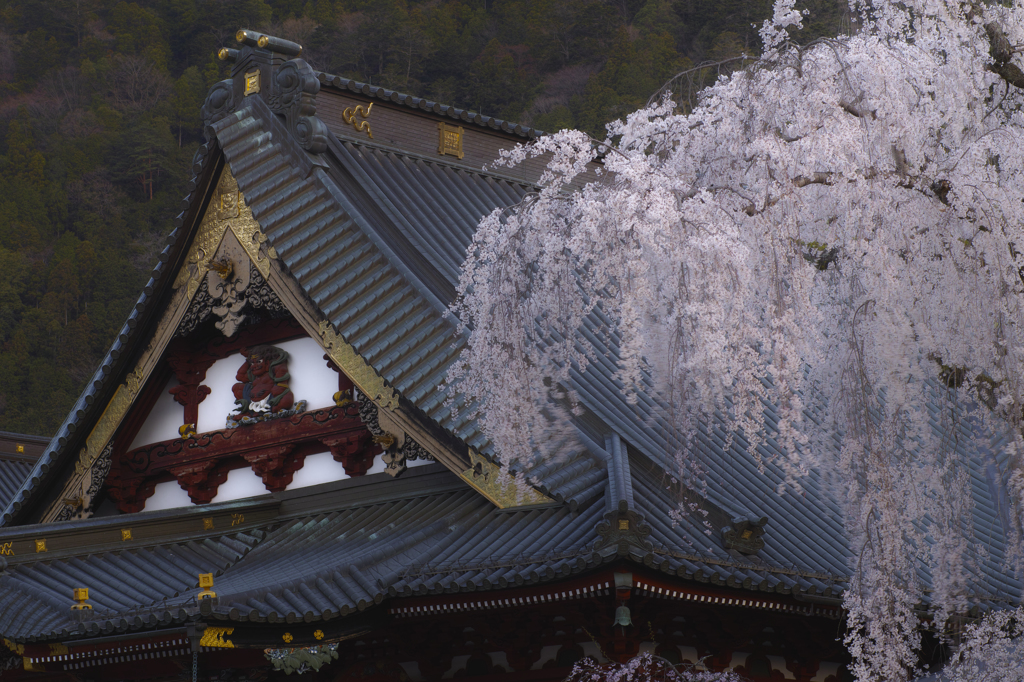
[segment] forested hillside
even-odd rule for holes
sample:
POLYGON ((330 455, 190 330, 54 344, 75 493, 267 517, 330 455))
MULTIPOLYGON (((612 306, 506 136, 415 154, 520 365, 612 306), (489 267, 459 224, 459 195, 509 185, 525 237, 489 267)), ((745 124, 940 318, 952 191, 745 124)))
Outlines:
MULTIPOLYGON (((670 76, 694 64, 758 52, 757 27, 772 9, 769 0, 142 0, 0 0, 0 341, 0 430, 49 435, 57 428, 134 304, 183 196, 188 163, 202 136, 198 113, 208 87, 228 74, 226 65, 215 58, 217 48, 232 45, 234 32, 243 26, 291 39, 305 45, 304 58, 315 68, 552 130, 575 126, 601 136, 604 124, 638 107, 670 76)), ((840 0, 810 0, 804 38, 840 31, 846 4, 840 0)))

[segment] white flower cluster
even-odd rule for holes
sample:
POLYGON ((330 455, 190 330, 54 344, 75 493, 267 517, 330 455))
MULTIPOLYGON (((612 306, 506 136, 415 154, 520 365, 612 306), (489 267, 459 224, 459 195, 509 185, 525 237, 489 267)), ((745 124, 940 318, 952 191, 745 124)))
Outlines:
POLYGON ((679 114, 669 99, 609 126, 609 138, 599 145, 580 132, 561 131, 508 154, 507 164, 538 155, 551 156, 540 190, 514 209, 484 218, 465 262, 459 300, 452 308, 470 339, 450 378, 467 404, 473 404, 504 466, 519 467, 536 456, 554 456, 580 397, 573 393, 573 376, 593 363, 615 363, 625 397, 665 405, 676 427, 680 479, 692 483, 702 470, 694 443, 702 427, 724 420, 747 440, 753 456, 767 436, 781 445, 793 487, 812 468, 829 477, 845 508, 847 534, 855 558, 846 603, 851 627, 847 638, 859 680, 907 680, 914 674, 919 644, 919 609, 926 604, 939 623, 964 610, 975 595, 970 559, 981 552, 971 535, 972 500, 958 439, 974 437, 983 422, 1012 430, 1010 465, 1004 469, 1014 506, 1006 533, 1020 557, 1024 471, 1019 460, 1024 384, 1024 96, 993 68, 993 25, 1011 46, 1024 43, 1023 0, 989 6, 946 0, 853 0, 857 34, 797 48, 785 34, 801 18, 793 0, 778 0, 773 21, 761 32, 769 48, 759 63, 707 89, 692 114, 679 114), (596 164, 602 164, 600 177, 574 192, 568 188, 596 164), (599 349, 617 347, 617 358, 599 349))

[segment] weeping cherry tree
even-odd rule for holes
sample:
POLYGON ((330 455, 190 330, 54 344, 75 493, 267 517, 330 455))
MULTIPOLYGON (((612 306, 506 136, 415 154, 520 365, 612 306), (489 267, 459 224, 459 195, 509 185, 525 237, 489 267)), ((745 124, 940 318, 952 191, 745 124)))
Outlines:
POLYGON ((503 466, 518 471, 534 457, 553 456, 577 405, 570 374, 597 360, 598 350, 575 332, 596 315, 618 347, 618 375, 628 400, 652 393, 666 408, 678 438, 676 478, 698 486, 703 469, 695 442, 700 429, 723 420, 750 443, 749 452, 770 435, 786 452, 777 462, 796 490, 807 471, 824 472, 843 506, 851 553, 847 641, 858 681, 906 681, 917 673, 922 603, 940 627, 968 610, 973 594, 969 475, 952 441, 965 414, 1011 433, 1006 483, 1012 499, 1010 538, 1013 557, 1021 557, 1024 483, 1020 460, 1024 378, 1024 94, 1024 1, 987 4, 936 0, 852 0, 853 34, 796 46, 787 32, 802 25, 796 0, 777 0, 772 18, 761 29, 765 52, 754 64, 708 87, 687 115, 668 96, 610 126, 608 139, 597 142, 579 131, 564 130, 509 152, 500 163, 516 164, 531 156, 550 155, 539 189, 520 205, 484 218, 468 254, 454 312, 470 339, 449 379, 476 410, 503 466), (764 404, 772 404, 779 422, 766 423, 764 404), (927 595, 921 570, 931 575, 927 595))

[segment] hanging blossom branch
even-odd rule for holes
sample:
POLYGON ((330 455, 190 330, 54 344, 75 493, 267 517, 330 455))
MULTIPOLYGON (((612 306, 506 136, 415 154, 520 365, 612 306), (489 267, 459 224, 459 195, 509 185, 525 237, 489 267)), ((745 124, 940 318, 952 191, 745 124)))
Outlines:
POLYGON ((1012 501, 1008 534, 1011 562, 1021 559, 1024 481, 1021 451, 1024 355, 1024 98, 1014 79, 1024 38, 1024 3, 979 6, 945 0, 851 1, 861 29, 854 35, 797 47, 788 36, 802 21, 795 0, 779 0, 761 32, 766 51, 759 61, 704 90, 696 107, 681 113, 669 96, 609 126, 609 137, 598 145, 581 132, 564 131, 506 153, 501 164, 551 155, 537 193, 515 209, 496 212, 482 220, 465 262, 454 312, 470 340, 448 378, 465 405, 472 405, 503 466, 520 468, 535 457, 555 457, 581 399, 575 379, 593 363, 613 363, 626 400, 664 406, 677 436, 664 460, 671 476, 700 486, 700 435, 712 429, 742 435, 753 458, 768 437, 780 446, 775 461, 796 489, 807 471, 821 471, 841 505, 852 557, 847 641, 858 680, 908 680, 916 673, 922 608, 930 611, 939 629, 980 591, 972 567, 982 553, 971 533, 972 506, 966 453, 984 433, 1010 429, 1009 464, 992 463, 1006 477, 1012 501))

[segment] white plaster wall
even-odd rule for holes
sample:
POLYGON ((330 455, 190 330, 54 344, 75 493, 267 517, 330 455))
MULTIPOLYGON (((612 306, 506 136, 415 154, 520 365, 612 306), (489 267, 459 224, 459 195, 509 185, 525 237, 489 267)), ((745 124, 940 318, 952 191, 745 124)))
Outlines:
POLYGON ((214 362, 207 372, 203 384, 210 388, 211 392, 198 407, 197 431, 201 433, 225 428, 227 415, 235 410, 234 399, 231 389, 236 382, 235 376, 244 361, 242 354, 238 353, 214 362))
POLYGON ((194 506, 186 491, 180 487, 176 480, 160 483, 155 486, 154 494, 146 500, 143 511, 157 511, 167 509, 190 506, 194 506))
POLYGON ((168 391, 180 383, 172 376, 161 392, 152 409, 129 448, 132 449, 153 443, 180 437, 177 429, 184 424, 184 407, 175 401, 168 391))
POLYGON ((787 669, 785 658, 781 656, 768 656, 768 658, 771 663, 773 670, 777 670, 783 674, 785 679, 795 679, 795 677, 791 671, 787 669))
POLYGON ((269 494, 261 478, 253 472, 251 468, 247 467, 229 471, 226 481, 218 487, 218 492, 211 502, 223 502, 269 494))
POLYGON ((425 679, 420 671, 418 664, 415 660, 410 662, 403 662, 399 664, 403 669, 411 682, 424 682, 425 679))
POLYGON ((381 455, 376 455, 373 462, 372 466, 367 470, 366 475, 376 474, 377 473, 382 473, 386 471, 386 466, 381 455))
POLYGON ((286 490, 296 489, 349 478, 340 462, 336 462, 330 452, 325 452, 306 456, 303 467, 294 474, 292 481, 286 488, 286 490))
POLYGON ((579 642, 579 645, 583 650, 584 655, 592 658, 599 663, 603 664, 608 662, 603 655, 600 647, 596 642, 590 641, 585 642, 579 642))
POLYGON ((452 660, 452 664, 448 671, 442 675, 442 679, 449 679, 453 678, 455 673, 465 668, 465 666, 471 655, 460 655, 458 656, 454 656, 452 660))
POLYGON ((530 670, 540 670, 549 661, 555 660, 558 651, 561 645, 549 645, 542 647, 539 659, 531 666, 530 670))
MULTIPOLYGON (((324 351, 314 339, 306 337, 273 344, 289 353, 288 367, 291 378, 289 384, 296 401, 307 400, 307 410, 333 406, 333 394, 338 391, 338 374, 328 368, 323 357, 324 351)), ((235 376, 245 360, 240 352, 215 362, 207 372, 204 384, 211 389, 210 395, 200 404, 197 431, 202 432, 223 429, 228 415, 236 410, 232 388, 236 382, 235 376)))
POLYGON ((308 410, 334 406, 333 396, 338 390, 338 374, 328 367, 323 357, 324 351, 314 339, 306 337, 280 343, 273 344, 289 353, 289 369, 291 376, 290 386, 295 396, 295 401, 304 400, 308 402, 308 410))
POLYGON ((816 675, 812 678, 812 682, 823 682, 828 677, 832 675, 838 675, 840 665, 838 663, 822 662, 816 675))

